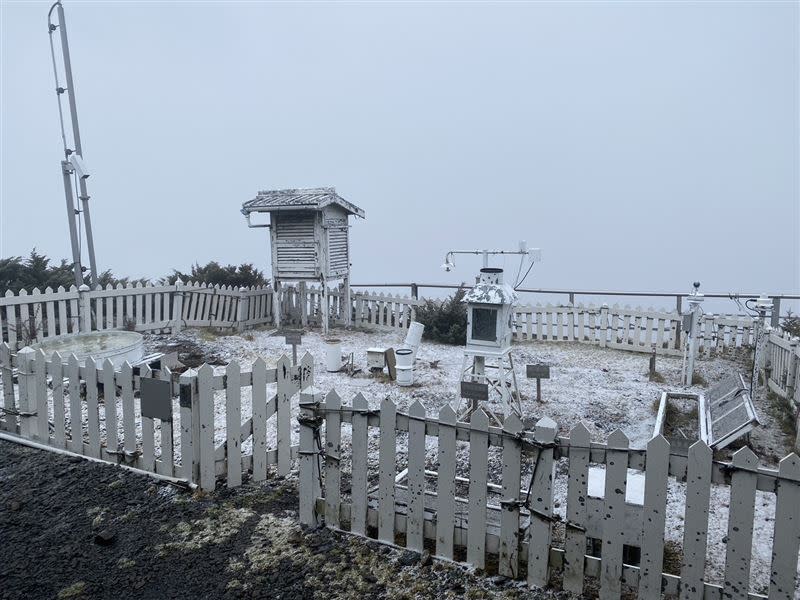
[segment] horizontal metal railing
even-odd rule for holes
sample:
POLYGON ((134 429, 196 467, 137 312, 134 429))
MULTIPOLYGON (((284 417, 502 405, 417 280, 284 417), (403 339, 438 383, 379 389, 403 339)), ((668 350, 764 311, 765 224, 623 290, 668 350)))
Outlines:
MULTIPOLYGON (((525 293, 555 295, 564 295, 568 297, 570 304, 574 304, 577 296, 610 296, 633 297, 674 298, 676 309, 679 314, 682 310, 682 300, 690 294, 683 292, 622 291, 596 290, 525 288, 517 288, 518 292, 525 293)), ((412 298, 418 298, 420 289, 457 289, 461 287, 470 288, 470 284, 462 286, 453 284, 425 283, 407 282, 409 283, 387 283, 351 284, 351 287, 360 288, 410 288, 412 298)), ((777 294, 766 294, 772 301, 774 306, 772 318, 772 326, 778 326, 780 319, 788 315, 780 315, 781 300, 800 300, 800 294, 792 294, 781 293, 777 294)), ((760 293, 743 293, 739 292, 719 293, 710 293, 702 292, 705 298, 744 300, 757 298, 763 294, 760 293)))

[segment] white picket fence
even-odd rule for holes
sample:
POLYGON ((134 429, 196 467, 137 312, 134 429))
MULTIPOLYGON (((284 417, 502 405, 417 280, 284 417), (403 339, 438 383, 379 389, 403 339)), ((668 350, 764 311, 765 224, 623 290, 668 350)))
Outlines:
POLYGON ((470 423, 460 423, 449 404, 432 418, 417 401, 403 414, 391 400, 384 400, 379 411, 371 411, 360 393, 345 407, 335 390, 323 396, 312 389, 300 395, 300 519, 307 525, 320 524, 419 552, 428 544, 438 556, 484 569, 496 560, 498 573, 515 579, 524 576, 531 586, 547 586, 556 570, 562 574, 564 589, 580 594, 592 577, 603 598, 619 598, 631 587, 641 600, 676 594, 685 599, 720 598, 744 600, 767 597, 751 591, 750 570, 756 490, 776 494, 769 599, 795 597, 800 530, 800 458, 794 453, 783 459, 778 470, 762 468, 750 448, 739 449, 730 464, 714 462, 710 448, 698 440, 686 454, 670 453, 670 445, 661 435, 652 439, 645 450, 632 449, 621 430, 613 433, 605 444, 592 443, 584 425, 575 426, 569 437, 558 437, 555 422, 541 418, 533 431, 524 431, 516 416, 507 417, 503 429, 491 427, 484 412, 478 410, 470 423), (705 582, 711 483, 731 486, 723 586, 705 582), (686 482, 681 574, 663 573, 667 481, 670 475, 686 482), (566 520, 562 539, 555 541, 554 492, 555 462, 566 459, 568 472, 566 520), (626 502, 627 469, 645 472, 644 501, 639 507, 626 502), (603 498, 589 497, 589 463, 606 465, 603 498), (370 427, 379 430, 378 465, 369 456, 370 427), (640 548, 639 564, 628 564, 624 559, 625 545, 640 548), (602 542, 600 557, 587 553, 587 540, 602 542), (468 445, 468 476, 457 475, 468 445), (350 444, 343 444, 342 423, 348 424, 350 444), (351 480, 347 495, 340 489, 343 475, 351 480), (404 466, 408 470, 405 483, 396 476, 404 466), (430 453, 426 461, 426 444, 435 440, 430 453), (401 436, 407 443, 407 451, 397 443, 401 436), (320 474, 318 454, 324 457, 320 474))
POLYGON ((278 476, 288 473, 297 454, 297 445, 291 444, 291 419, 293 398, 313 381, 313 359, 307 354, 295 367, 285 355, 271 369, 259 358, 249 370, 242 370, 237 362, 230 363, 223 374, 215 374, 213 367, 206 365, 178 376, 167 369, 152 371, 145 365, 135 368, 126 362, 118 371, 108 359, 100 365, 90 358, 82 365, 75 356, 61 357, 57 352, 48 358, 43 351, 26 348, 14 354, 7 343, 0 345, 0 431, 55 448, 196 483, 204 490, 213 490, 218 476, 224 475, 230 488, 240 485, 243 473, 251 473, 254 481, 265 480, 269 465, 275 465, 278 476), (139 392, 142 378, 150 377, 171 381, 172 401, 169 421, 142 416, 139 392), (215 415, 224 415, 224 422, 215 421, 215 415), (243 391, 248 399, 243 408, 243 391))
MULTIPOLYGON (((406 296, 394 296, 387 294, 374 294, 367 292, 352 292, 350 299, 350 325, 358 327, 405 329, 416 316, 416 308, 422 301, 406 296)), ((321 324, 322 316, 325 312, 321 287, 300 285, 283 286, 281 293, 282 303, 281 323, 300 326, 321 324)), ((327 295, 329 323, 339 325, 347 324, 346 294, 341 288, 330 289, 327 295)))
POLYGON ((788 400, 795 411, 800 410, 800 339, 778 329, 770 330, 766 346, 765 369, 767 384, 770 390, 785 400, 788 400))
MULTIPOLYGON (((0 299, 0 331, 3 340, 15 349, 56 336, 112 329, 128 329, 138 331, 179 330, 183 327, 219 327, 239 330, 264 324, 275 324, 275 295, 271 287, 236 288, 192 282, 186 283, 179 282, 174 285, 109 285, 104 289, 89 290, 88 286, 52 289, 27 291, 23 289, 17 296, 8 290, 0 299)), ((361 327, 405 329, 414 318, 419 301, 407 297, 353 293, 351 297, 351 325, 361 327)), ((324 313, 321 288, 313 286, 284 286, 282 293, 282 325, 320 325, 324 313)), ((347 322, 343 290, 335 289, 328 293, 328 314, 331 323, 343 325, 347 322)))
MULTIPOLYGON (((532 306, 516 306, 513 313, 514 339, 521 341, 545 340, 552 341, 571 341, 632 351, 670 355, 679 355, 683 353, 681 331, 681 316, 677 313, 671 313, 647 309, 613 306, 573 305, 559 306, 547 304, 532 306)), ((728 352, 740 348, 750 348, 754 343, 752 318, 732 315, 704 314, 701 319, 700 352, 711 354, 728 352)))

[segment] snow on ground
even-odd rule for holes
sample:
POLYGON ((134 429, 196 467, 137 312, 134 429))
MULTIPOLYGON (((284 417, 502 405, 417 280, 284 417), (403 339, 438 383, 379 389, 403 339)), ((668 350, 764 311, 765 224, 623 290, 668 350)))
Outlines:
MULTIPOLYGON (((594 441, 603 441, 618 427, 630 438, 632 447, 643 448, 652 435, 660 392, 680 388, 681 358, 658 356, 656 366, 665 383, 648 381, 648 355, 577 344, 536 342, 515 345, 513 351, 524 416, 533 420, 547 416, 558 422, 560 434, 568 435, 570 429, 581 421, 589 428, 594 441), (545 363, 551 365, 551 379, 542 381, 543 402, 536 401, 535 381, 524 378, 525 363, 545 363)), ((331 335, 341 340, 344 354, 354 353, 355 365, 363 370, 352 377, 342 373, 326 372, 324 337, 317 331, 305 332, 298 356, 307 351, 315 358, 315 386, 325 393, 335 388, 345 404, 350 404, 354 395, 361 392, 375 410, 384 398, 391 398, 402 412, 418 399, 432 418, 448 402, 456 403, 463 348, 424 341, 418 352, 413 386, 404 388, 382 376, 371 376, 366 368, 366 349, 372 347, 399 347, 404 336, 400 332, 370 332, 335 330, 331 335)), ((217 337, 205 331, 188 330, 174 337, 150 336, 147 343, 150 349, 197 345, 201 353, 223 364, 236 359, 245 370, 259 356, 273 367, 281 355, 292 351, 273 330, 258 330, 239 335, 217 337)), ((768 587, 775 505, 773 494, 757 493, 751 583, 754 590, 763 592, 768 587)), ((706 579, 719 585, 723 582, 729 494, 729 487, 717 485, 712 487, 706 579)), ((685 484, 670 479, 665 540, 682 544, 685 484)), ((709 386, 738 370, 747 371, 747 363, 720 358, 698 361, 697 369, 709 386)), ((768 416, 769 431, 756 432, 754 439, 763 436, 765 465, 786 454, 784 442, 768 416)), ((559 469, 554 484, 557 514, 565 518, 567 482, 565 469, 559 469)), ((220 445, 225 439, 224 393, 217 393, 215 442, 220 445)), ((375 484, 377 471, 378 431, 370 428, 370 481, 375 484)), ((468 444, 459 444, 457 475, 468 476, 468 444)), ((402 469, 407 458, 407 435, 397 434, 398 469, 402 469)), ((500 453, 496 450, 490 453, 490 479, 500 484, 500 453)), ((427 468, 436 470, 436 439, 426 439, 427 468)), ((343 468, 349 465, 349 425, 342 426, 343 468)), ((242 389, 242 419, 251 414, 250 390, 242 389)), ((275 444, 274 418, 268 429, 269 447, 275 444)), ((528 483, 531 465, 523 478, 523 489, 528 483)), ((691 390, 702 394, 706 387, 696 387, 691 390)), ((297 443, 297 430, 293 432, 293 443, 297 443)), ((225 366, 216 366, 221 373, 225 366)))
MULTIPOLYGON (((658 356, 657 369, 666 383, 648 381, 648 355, 572 343, 538 342, 515 345, 512 350, 520 389, 524 416, 533 421, 546 415, 556 421, 563 436, 581 420, 590 430, 594 441, 603 441, 618 427, 630 438, 632 447, 643 448, 652 435, 658 399, 662 391, 679 388, 681 359, 658 356), (536 401, 535 381, 524 378, 525 363, 549 363, 552 379, 542 381, 543 402, 536 401)), ((447 402, 456 402, 463 348, 423 342, 418 353, 413 387, 402 388, 382 376, 372 377, 366 369, 366 349, 372 347, 399 347, 403 334, 399 332, 370 332, 335 330, 332 334, 341 340, 344 353, 354 353, 355 365, 363 370, 352 377, 342 373, 326 373, 324 340, 318 331, 305 332, 298 356, 307 351, 313 355, 315 386, 323 392, 336 389, 345 404, 350 404, 354 395, 361 392, 375 410, 384 398, 391 398, 402 412, 418 399, 433 418, 447 402)), ((206 330, 188 330, 176 335, 146 335, 146 350, 179 351, 181 359, 214 363, 216 372, 223 372, 225 363, 236 359, 245 371, 258 356, 273 367, 283 353, 291 354, 291 348, 284 345, 284 338, 267 329, 236 335, 215 335, 206 330)), ((753 591, 763 592, 768 586, 775 504, 774 494, 757 492, 751 582, 753 591)), ((711 494, 706 580, 719 584, 723 582, 729 495, 729 487, 714 485, 711 494)), ((777 459, 788 453, 785 437, 770 412, 768 399, 762 392, 754 398, 762 425, 755 430, 749 443, 762 458, 763 465, 774 466, 777 459)), ((682 544, 685 484, 670 479, 665 540, 682 544)), ((747 371, 747 363, 718 358, 698 361, 698 371, 710 386, 735 370, 747 371)), ((565 518, 567 485, 566 460, 562 460, 554 482, 556 513, 565 518)), ((215 445, 225 441, 225 392, 217 392, 215 406, 215 445)), ((377 483, 378 430, 370 428, 369 452, 370 482, 377 483)), ((489 472, 492 483, 500 483, 501 464, 499 448, 490 450, 489 472)), ((459 444, 457 475, 468 476, 469 464, 468 444, 459 444)), ((407 462, 407 434, 397 433, 398 471, 407 462)), ((343 469, 349 470, 350 425, 342 425, 343 469)), ((427 468, 436 470, 437 454, 436 438, 426 439, 427 468)), ((242 388, 242 420, 252 414, 250 388, 242 388)), ((179 413, 176 399, 175 417, 176 462, 179 462, 179 413)), ((275 419, 268 422, 268 447, 275 447, 275 419)), ((528 484, 532 465, 524 465, 523 490, 528 484)), ((105 429, 105 405, 100 403, 101 429, 105 429)), ((343 474, 343 494, 347 494, 348 473, 343 474)), ((122 435, 121 403, 118 399, 119 430, 122 435)), ((297 443, 296 422, 293 418, 293 443, 297 443)), ((160 430, 156 430, 156 448, 160 448, 160 430)), ((247 454, 251 450, 249 441, 241 449, 247 454)), ((293 398, 293 414, 297 413, 297 397, 293 398)), ((69 401, 65 396, 67 421, 69 417, 69 401)), ((141 441, 141 429, 137 425, 137 438, 141 441)), ((84 422, 88 419, 83 405, 84 422)), ((702 393, 705 387, 692 390, 702 393)))

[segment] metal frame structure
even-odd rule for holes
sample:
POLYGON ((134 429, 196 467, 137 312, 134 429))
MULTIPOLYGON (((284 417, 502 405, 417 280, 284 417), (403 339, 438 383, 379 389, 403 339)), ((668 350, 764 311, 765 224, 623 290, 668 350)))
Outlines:
POLYGON ((75 87, 72 70, 63 5, 58 1, 51 6, 48 13, 48 29, 61 128, 65 159, 60 162, 65 191, 66 205, 72 251, 75 283, 78 287, 83 284, 83 275, 81 261, 81 242, 79 228, 80 214, 83 216, 92 287, 96 287, 98 270, 96 261, 89 204, 89 197, 86 180, 90 175, 83 162, 83 153, 77 114, 75 87), (53 34, 59 30, 61 46, 66 87, 60 85, 56 60, 53 34), (68 106, 71 124, 72 148, 69 147, 60 96, 64 93, 68 93, 68 106), (73 182, 77 191, 77 196, 83 206, 76 210, 73 194, 73 182), (58 25, 51 22, 54 9, 57 13, 58 25))

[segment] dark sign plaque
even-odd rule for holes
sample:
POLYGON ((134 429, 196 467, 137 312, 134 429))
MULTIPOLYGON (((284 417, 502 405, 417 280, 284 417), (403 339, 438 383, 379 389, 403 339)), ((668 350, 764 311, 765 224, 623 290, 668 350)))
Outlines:
POLYGON ((488 385, 484 383, 461 381, 461 397, 463 398, 480 401, 488 401, 488 385))
POLYGON ((550 379, 550 366, 543 364, 527 364, 526 367, 526 372, 527 378, 546 379, 550 379))
POLYGON ((140 383, 141 411, 142 416, 157 419, 164 421, 172 421, 172 415, 171 383, 168 381, 149 378, 141 378, 140 383))
POLYGON ((285 345, 301 345, 301 339, 302 331, 298 330, 285 330, 281 333, 285 336, 285 345))

